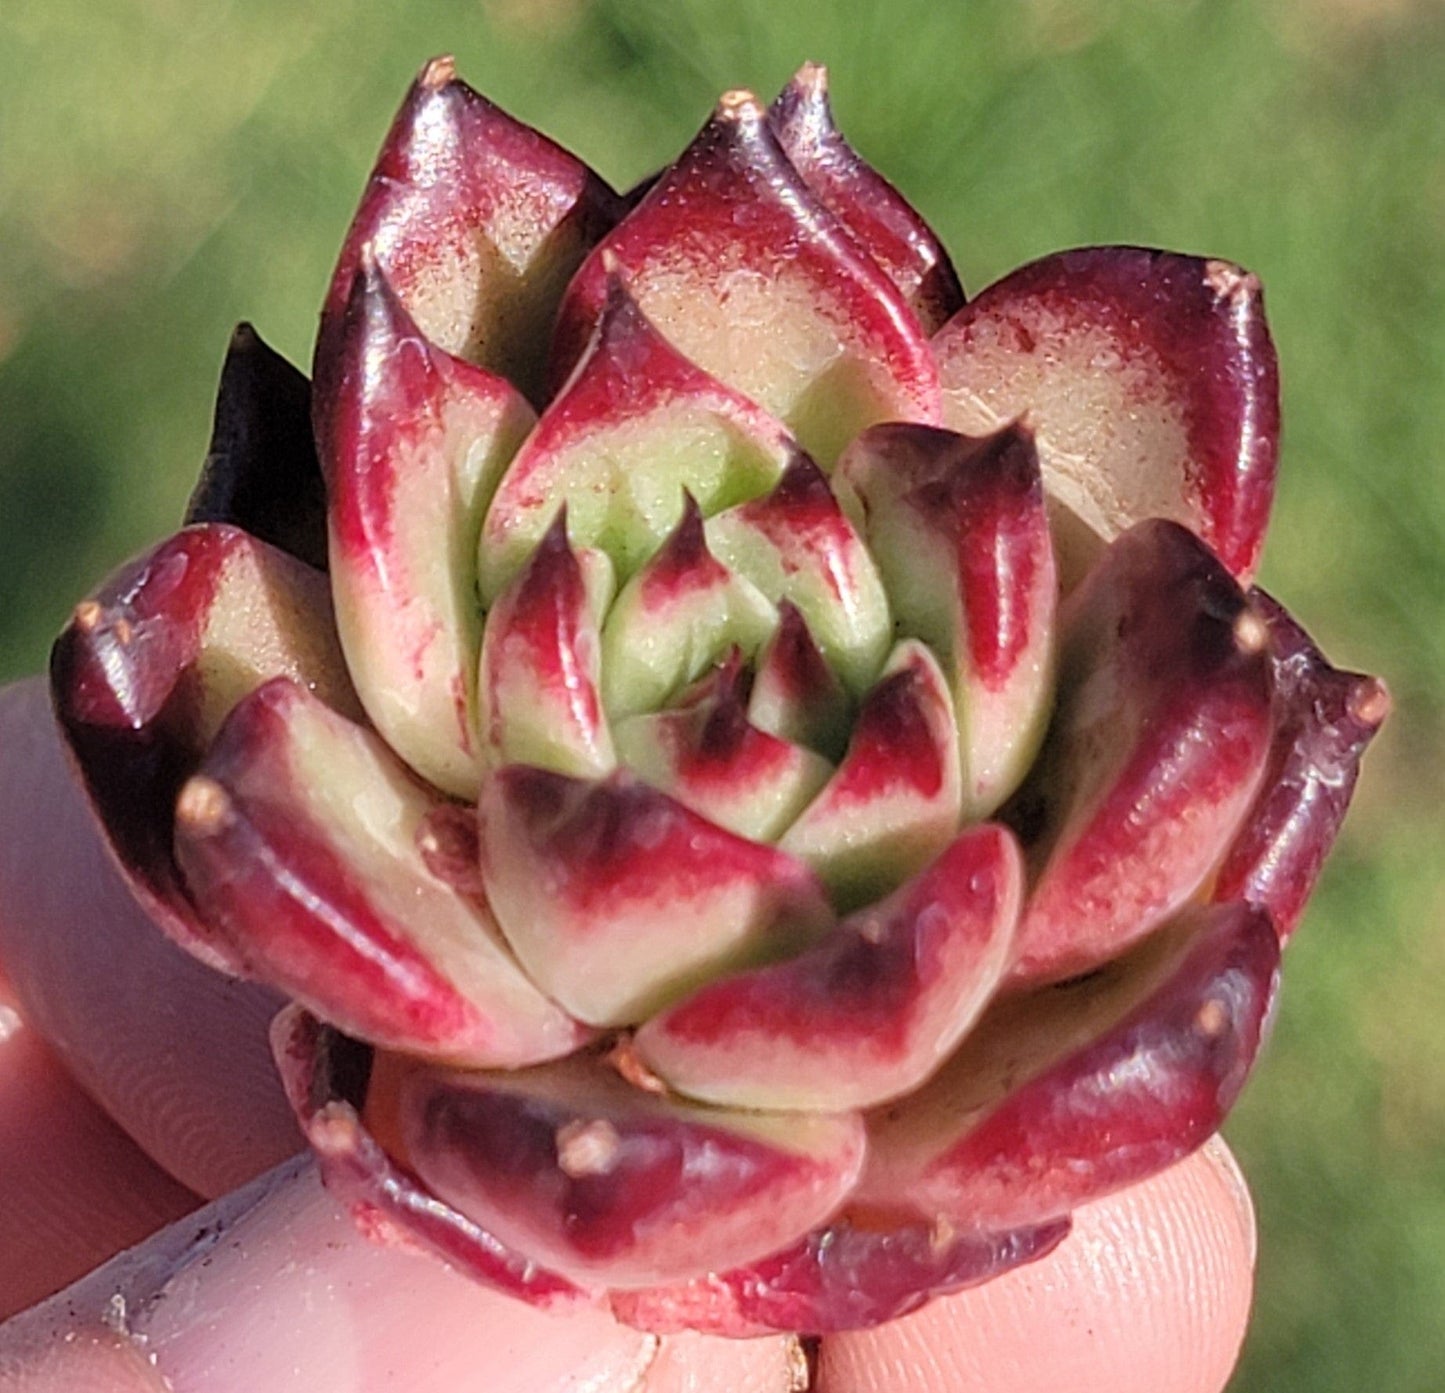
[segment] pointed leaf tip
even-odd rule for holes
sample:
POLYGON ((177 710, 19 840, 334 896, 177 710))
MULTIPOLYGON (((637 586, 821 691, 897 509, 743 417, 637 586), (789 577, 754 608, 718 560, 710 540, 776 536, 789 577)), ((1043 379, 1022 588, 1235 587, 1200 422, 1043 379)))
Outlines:
POLYGON ((812 192, 844 226, 850 236, 892 281, 917 316, 925 334, 935 333, 964 303, 963 290, 945 248, 921 216, 902 195, 855 151, 835 124, 829 97, 827 69, 811 62, 802 66, 771 106, 768 118, 787 156, 812 192))
POLYGON ((350 230, 332 280, 317 346, 315 377, 327 380, 350 281, 366 247, 372 250, 425 335, 441 348, 502 374, 538 401, 547 334, 564 285, 587 251, 621 213, 618 198, 586 166, 539 133, 507 115, 458 79, 451 58, 438 58, 424 67, 392 125, 350 230))
POLYGON ((440 91, 456 79, 456 63, 453 55, 445 54, 431 59, 423 68, 417 80, 420 87, 436 91, 440 91))
MULTIPOLYGON (((601 245, 617 256, 644 311, 678 350, 788 422, 819 460, 830 463, 848 437, 872 421, 885 418, 937 419, 940 407, 934 366, 917 322, 897 290, 809 188, 782 150, 761 105, 751 93, 728 93, 690 147, 601 245)), ((559 311, 552 380, 561 381, 584 351, 607 297, 601 252, 584 264, 559 311)))

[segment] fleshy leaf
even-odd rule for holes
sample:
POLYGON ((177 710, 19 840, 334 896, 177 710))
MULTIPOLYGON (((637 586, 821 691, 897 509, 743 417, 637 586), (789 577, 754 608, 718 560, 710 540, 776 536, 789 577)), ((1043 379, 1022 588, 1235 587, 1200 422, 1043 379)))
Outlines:
POLYGON ((488 615, 483 639, 479 684, 479 732, 483 751, 491 764, 528 763, 582 776, 608 773, 615 763, 612 738, 603 709, 600 686, 601 620, 611 602, 614 580, 607 554, 594 550, 575 552, 568 543, 565 509, 488 615))
POLYGON ((633 1024, 722 970, 790 954, 832 921, 822 888, 804 863, 780 851, 737 837, 621 770, 599 782, 578 780, 529 766, 507 766, 484 779, 480 808, 482 873, 489 901, 518 958, 544 990, 580 1019, 599 1026, 633 1024))
POLYGON ((701 514, 689 494, 680 523, 659 552, 622 588, 603 629, 603 691, 605 708, 614 720, 658 709, 736 646, 749 658, 763 647, 778 624, 777 610, 756 586, 720 563, 708 549, 701 514))
POLYGON ((866 691, 877 677, 892 640, 892 622, 883 583, 864 543, 838 504, 826 477, 811 460, 801 454, 792 462, 771 494, 709 518, 705 529, 709 550, 734 572, 749 579, 775 604, 787 599, 797 607, 826 659, 856 696, 866 691))
POLYGON ((876 420, 939 420, 938 374, 917 320, 891 281, 815 197, 781 149, 760 103, 748 92, 727 93, 694 142, 584 263, 563 300, 554 347, 554 380, 560 380, 580 358, 604 308, 609 263, 620 267, 646 315, 678 350, 785 421, 826 469, 850 437, 876 420))
POLYGON ((761 729, 796 744, 819 751, 831 759, 839 757, 846 746, 851 703, 836 673, 828 664, 797 607, 786 598, 778 603, 778 627, 758 658, 748 706, 749 719, 761 729))
POLYGON ((199 479, 186 508, 185 524, 210 522, 231 524, 321 570, 327 563, 325 487, 312 438, 310 385, 304 375, 268 346, 250 324, 241 323, 232 335, 221 375, 209 448, 199 479))
POLYGON ((917 316, 925 333, 932 334, 964 304, 964 293, 946 250, 925 222, 893 186, 859 156, 833 122, 825 67, 806 62, 769 108, 769 121, 789 160, 811 190, 893 282, 917 316))
POLYGON ((600 324, 581 364, 546 411, 506 474, 486 520, 479 562, 483 597, 489 604, 523 563, 565 500, 572 543, 607 550, 625 580, 648 560, 680 520, 685 489, 708 514, 769 491, 798 451, 795 440, 774 417, 679 354, 650 324, 618 276, 612 274, 600 324))
POLYGON ((776 840, 824 784, 833 769, 827 760, 812 751, 772 735, 751 724, 747 715, 747 675, 737 649, 675 707, 622 722, 615 735, 622 760, 639 776, 719 826, 744 837, 766 842, 776 840))
POLYGON ((1059 979, 1090 970, 1167 919, 1199 890, 1229 845, 1259 786, 1271 739, 1272 703, 1267 628, 1230 575, 1198 538, 1175 523, 1158 520, 1139 524, 1110 545, 1097 567, 1071 597, 1062 615, 1058 709, 1045 748, 1010 814, 1030 849, 1033 886, 1019 935, 1015 976, 1021 979, 1059 979))
POLYGON ((590 247, 621 213, 621 202, 584 164, 539 133, 507 115, 456 78, 451 58, 429 62, 411 89, 388 134, 347 237, 329 291, 318 341, 315 378, 325 379, 363 250, 368 248, 427 338, 440 348, 508 378, 534 401, 542 400, 543 361, 550 327, 564 287, 590 247))
POLYGON ((594 1056, 526 1071, 465 1074, 418 1070, 402 1085, 401 1114, 410 1165, 440 1196, 489 1230, 575 1281, 625 1288, 679 1280, 755 1260, 797 1239, 833 1215, 851 1188, 863 1163, 863 1129, 857 1114, 770 1115, 699 1107, 630 1086, 594 1056))
POLYGON ((952 1051, 987 1003, 1006 967, 1023 891, 1022 857, 1012 836, 1002 826, 985 825, 963 833, 932 863, 886 900, 844 919, 823 941, 796 958, 710 983, 643 1026, 633 1042, 644 1063, 676 1090, 707 1102, 737 1107, 824 1110, 870 1107, 917 1088, 952 1051))
POLYGON ((946 682, 937 662, 924 645, 908 639, 895 649, 881 678, 862 704, 845 756, 833 777, 783 837, 781 847, 813 865, 840 905, 848 908, 877 899, 926 864, 952 840, 960 818, 961 786, 956 725, 946 682))
POLYGON ((342 713, 360 715, 335 631, 325 574, 229 525, 206 523, 186 528, 116 573, 78 607, 51 654, 51 682, 56 713, 117 864, 146 907, 181 945, 215 965, 238 968, 233 954, 196 915, 173 859, 172 830, 176 795, 232 707, 247 693, 276 675, 292 677, 342 713))
POLYGON ((991 813, 1022 780, 1042 741, 1052 698, 1057 578, 1037 454, 1028 432, 1016 425, 982 441, 934 428, 899 424, 874 427, 845 451, 836 476, 841 497, 865 527, 902 631, 927 641, 948 675, 959 727, 966 817, 981 818, 991 813))
POLYGON ((485 1067, 515 1067, 567 1054, 586 1041, 587 1033, 538 991, 516 966, 481 896, 438 875, 427 862, 443 861, 445 848, 431 845, 448 832, 447 814, 458 811, 416 780, 374 733, 339 716, 293 683, 281 678, 262 686, 234 708, 197 774, 183 786, 176 811, 176 855, 196 904, 253 970, 344 1029, 374 1043, 485 1067))
POLYGON ((1357 781, 1361 757, 1390 711, 1390 695, 1380 679, 1335 669, 1287 612, 1268 595, 1255 589, 1250 599, 1269 627, 1276 698, 1275 726, 1267 768, 1258 794, 1215 879, 1211 896, 1219 901, 1246 900, 1267 908, 1283 941, 1292 935, 1341 825, 1357 781))
POLYGON ((372 1049, 349 1039, 293 1004, 280 1011, 271 1029, 272 1048, 286 1096, 313 1151, 326 1188, 348 1212, 359 1229, 372 1240, 430 1254, 492 1288, 540 1307, 557 1310, 579 1305, 590 1299, 578 1288, 514 1249, 442 1202, 399 1165, 364 1124, 359 1112, 375 1073, 372 1049))
POLYGON ((1191 906, 1175 923, 1126 957, 1071 982, 1004 999, 991 1009, 955 1057, 919 1092, 869 1116, 871 1154, 856 1203, 989 1228, 1037 1224, 1148 1176, 1189 1154, 1214 1133, 1242 1087, 1265 1035, 1277 981, 1279 947, 1267 915, 1251 906, 1191 906))
POLYGON ((980 293, 934 338, 950 427, 983 435, 1022 415, 1036 433, 1066 582, 1070 587, 1087 569, 1103 543, 1147 517, 1169 517, 1197 531, 1236 576, 1247 582, 1258 560, 1274 492, 1279 423, 1277 366, 1256 277, 1229 263, 1128 247, 1098 247, 1058 253, 1024 267, 980 293))
POLYGON ((814 1231, 794 1245, 755 1264, 672 1287, 613 1293, 610 1305, 619 1321, 659 1334, 692 1329, 735 1338, 779 1332, 818 1335, 868 1328, 907 1315, 933 1296, 959 1291, 982 1283, 1051 1252, 1070 1231, 1068 1219, 1002 1234, 952 1229, 947 1225, 916 1221, 895 1223, 883 1229, 844 1217, 814 1231))
POLYGON ((475 682, 483 616, 476 596, 475 548, 486 507, 503 469, 535 420, 528 404, 504 379, 443 352, 426 341, 364 248, 340 329, 332 379, 318 381, 317 434, 328 486, 332 586, 341 638, 358 691, 374 724, 409 765, 455 796, 476 797, 479 763, 475 726, 475 682))

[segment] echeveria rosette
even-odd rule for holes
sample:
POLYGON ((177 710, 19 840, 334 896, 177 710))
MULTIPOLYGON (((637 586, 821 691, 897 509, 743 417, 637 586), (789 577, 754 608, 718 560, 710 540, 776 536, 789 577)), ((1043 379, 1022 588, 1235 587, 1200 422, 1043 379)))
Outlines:
POLYGON ((275 982, 295 999, 275 1027, 282 1077, 330 1184, 374 1235, 427 1248, 500 1288, 542 1305, 599 1300, 648 1329, 823 1332, 872 1324, 1049 1251, 1077 1205, 1155 1172, 1203 1142, 1236 1098, 1268 1026, 1280 960, 1389 701, 1377 680, 1334 670, 1277 602, 1250 587, 1273 491, 1278 419, 1275 362, 1254 277, 1223 262, 1114 246, 1047 256, 966 301, 939 240, 832 126, 821 69, 805 68, 771 108, 731 92, 678 163, 623 201, 578 161, 475 95, 440 61, 424 71, 396 121, 347 239, 322 319, 313 390, 247 330, 231 346, 208 465, 185 528, 83 601, 54 652, 55 703, 83 779, 130 883, 171 935, 221 968, 275 982))

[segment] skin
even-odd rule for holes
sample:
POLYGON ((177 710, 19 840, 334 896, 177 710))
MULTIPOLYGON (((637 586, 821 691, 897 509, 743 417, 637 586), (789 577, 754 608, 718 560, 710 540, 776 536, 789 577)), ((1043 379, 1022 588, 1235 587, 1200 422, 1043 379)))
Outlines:
MULTIPOLYGON (((800 1351, 786 1339, 733 1342, 690 1336, 658 1340, 618 1326, 598 1311, 551 1317, 490 1293, 428 1260, 363 1240, 320 1187, 275 1086, 263 1032, 277 999, 258 987, 229 983, 172 949, 129 897, 99 848, 53 735, 42 685, 30 682, 0 693, 0 1202, 0 1317, 19 1312, 0 1326, 0 1393, 235 1393, 260 1387, 285 1393, 774 1393, 798 1388, 800 1351)), ((1074 1390, 1078 1393, 1214 1393, 1226 1384, 1248 1317, 1255 1243, 1250 1198, 1230 1155, 1217 1141, 1166 1174, 1078 1212, 1074 1234, 1049 1258, 887 1326, 823 1342, 816 1386, 828 1393, 1074 1390)))

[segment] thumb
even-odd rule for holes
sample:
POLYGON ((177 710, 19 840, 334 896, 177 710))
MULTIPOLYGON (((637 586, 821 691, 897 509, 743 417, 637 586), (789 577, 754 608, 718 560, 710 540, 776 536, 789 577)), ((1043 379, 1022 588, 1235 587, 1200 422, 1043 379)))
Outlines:
POLYGON ((549 1314, 483 1288, 433 1260, 369 1243, 321 1187, 310 1158, 295 1158, 237 1193, 175 1225, 63 1293, 0 1328, 0 1389, 7 1393, 369 1393, 715 1393, 787 1393, 799 1364, 796 1343, 782 1338, 737 1341, 691 1336, 663 1340, 620 1326, 595 1306, 549 1314))
POLYGON ((822 1388, 831 1393, 1028 1393, 1217 1393, 1228 1381, 1244 1337, 1251 1303, 1255 1234, 1252 1206, 1241 1174, 1223 1142, 1216 1138, 1197 1154, 1143 1183, 1075 1211, 1073 1232, 1050 1256, 955 1296, 937 1300, 914 1315, 886 1326, 825 1341, 822 1350, 822 1388))

